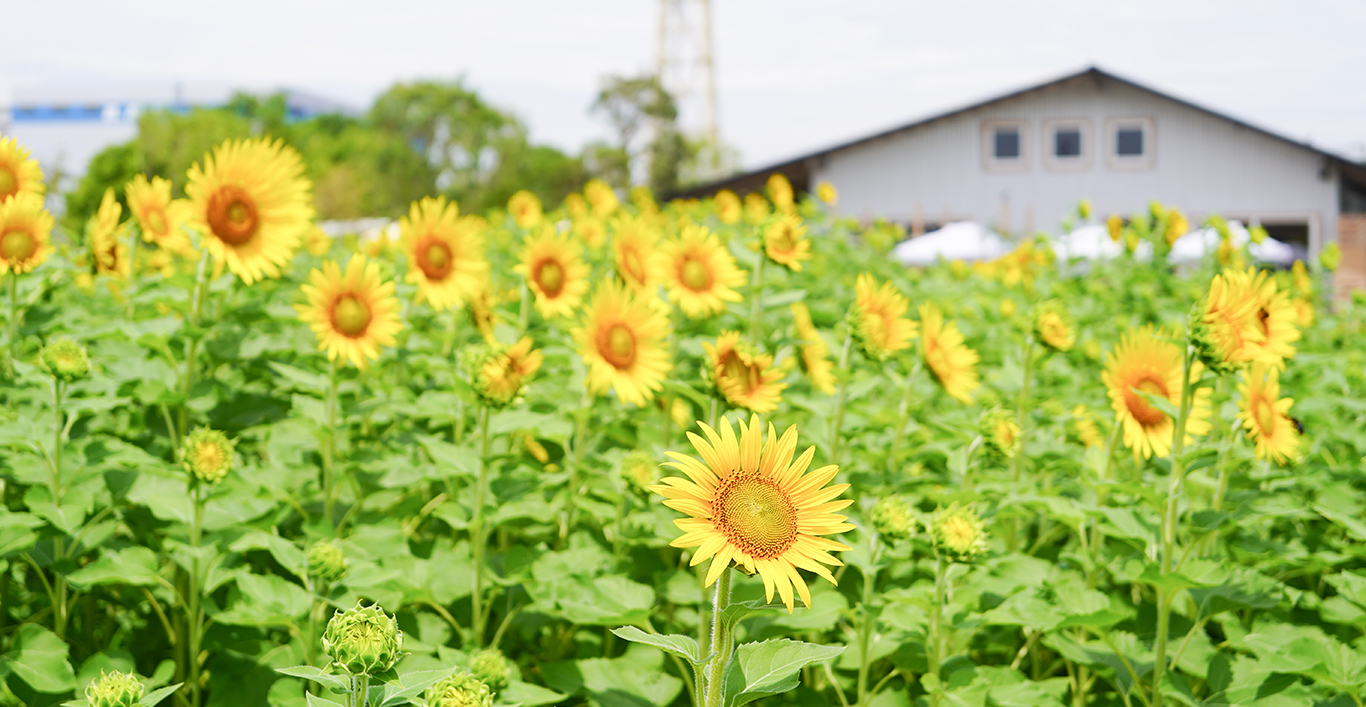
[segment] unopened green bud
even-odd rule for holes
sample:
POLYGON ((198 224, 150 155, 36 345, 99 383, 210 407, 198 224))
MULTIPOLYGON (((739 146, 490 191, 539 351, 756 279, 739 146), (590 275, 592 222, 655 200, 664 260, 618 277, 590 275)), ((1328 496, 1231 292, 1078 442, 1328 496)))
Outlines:
POLYGON ((182 464, 187 471, 200 481, 211 484, 218 483, 232 468, 235 445, 224 433, 206 428, 197 428, 187 437, 181 450, 182 464))
POLYGON ((905 501, 900 496, 887 496, 879 499, 870 511, 869 520, 875 531, 882 537, 890 542, 909 538, 913 531, 915 522, 905 501))
POLYGON ((358 602, 356 608, 345 610, 338 609, 328 624, 322 637, 322 649, 332 660, 333 666, 354 676, 379 674, 392 668, 400 656, 402 645, 402 634, 394 617, 386 614, 377 604, 365 608, 358 602))
POLYGON ((308 575, 328 584, 334 583, 344 577, 347 572, 348 562, 342 550, 331 542, 317 542, 309 548, 306 558, 308 575))
POLYGON ((988 456, 997 460, 1013 458, 1017 452, 1020 429, 1014 414, 1006 410, 999 409, 986 412, 979 418, 979 434, 982 438, 985 451, 988 456))
POLYGON ((936 512, 931 528, 931 534, 936 552, 950 561, 968 562, 987 549, 986 534, 983 522, 973 509, 966 507, 960 507, 955 503, 936 512))
POLYGON ((1336 242, 1331 242, 1324 246, 1320 253, 1320 263, 1328 272, 1335 272, 1341 264, 1342 257, 1342 253, 1340 248, 1336 242))
POLYGON ((485 684, 494 692, 499 692, 506 688, 509 682, 510 667, 507 659, 501 651, 493 648, 479 650, 471 657, 470 670, 474 677, 485 684))
POLYGON ((43 347, 40 356, 40 365, 53 377, 65 382, 71 382, 89 375, 90 366, 89 359, 85 349, 71 339, 63 337, 53 340, 43 347))
POLYGON ((658 479, 658 466, 655 460, 648 454, 639 450, 634 450, 626 455, 622 460, 620 467, 622 477, 643 494, 648 494, 650 486, 654 485, 658 479))
POLYGON ((145 688, 136 675, 116 671, 106 674, 102 670, 100 676, 89 684, 85 690, 85 695, 90 707, 134 707, 143 697, 145 688))
POLYGON ((425 693, 425 700, 428 707, 490 707, 493 703, 493 696, 488 685, 468 673, 458 672, 432 685, 425 693))

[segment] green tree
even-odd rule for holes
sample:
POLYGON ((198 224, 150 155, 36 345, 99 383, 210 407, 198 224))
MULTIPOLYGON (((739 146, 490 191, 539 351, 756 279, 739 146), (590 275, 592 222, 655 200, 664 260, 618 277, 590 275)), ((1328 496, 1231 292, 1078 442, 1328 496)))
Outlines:
POLYGON ((619 188, 629 187, 635 176, 643 173, 651 190, 660 195, 676 190, 683 167, 693 159, 695 150, 677 128, 678 109, 674 99, 654 74, 634 77, 607 76, 590 111, 605 114, 616 133, 617 141, 615 147, 596 143, 585 150, 585 160, 593 173, 619 188), (651 125, 653 134, 647 145, 639 146, 642 129, 651 125))

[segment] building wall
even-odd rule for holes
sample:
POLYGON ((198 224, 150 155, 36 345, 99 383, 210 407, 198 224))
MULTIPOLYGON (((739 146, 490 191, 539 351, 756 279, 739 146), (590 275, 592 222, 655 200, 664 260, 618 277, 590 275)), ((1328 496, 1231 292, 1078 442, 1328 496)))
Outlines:
POLYGON ((1322 156, 1211 115, 1107 79, 1084 76, 812 159, 812 183, 827 179, 840 190, 839 211, 853 217, 881 216, 903 222, 971 219, 1012 233, 1036 229, 1054 230, 1081 198, 1089 198, 1098 217, 1142 211, 1154 199, 1183 210, 1193 221, 1211 213, 1247 221, 1308 223, 1311 253, 1335 235, 1338 204, 1337 176, 1325 170, 1322 156), (1145 169, 1115 169, 1107 164, 1106 120, 1114 118, 1150 118, 1154 125, 1152 166, 1145 169), (1081 119, 1089 124, 1089 166, 1072 171, 1057 171, 1045 165, 1045 120, 1081 119), (1017 171, 991 170, 984 156, 983 122, 1018 120, 1026 123, 1024 165, 1017 171))
POLYGON ((1352 290, 1366 289, 1366 214, 1344 214, 1339 217, 1338 241, 1342 251, 1342 261, 1338 270, 1333 277, 1335 296, 1339 299, 1347 298, 1352 290))

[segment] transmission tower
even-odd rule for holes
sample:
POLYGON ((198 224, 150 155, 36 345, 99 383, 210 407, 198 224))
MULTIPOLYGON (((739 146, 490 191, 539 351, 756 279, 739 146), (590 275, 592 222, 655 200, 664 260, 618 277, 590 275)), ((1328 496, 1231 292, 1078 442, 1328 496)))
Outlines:
POLYGON ((705 176, 714 176, 722 168, 718 124, 710 0, 659 0, 657 72, 661 84, 674 98, 679 108, 681 125, 693 124, 698 127, 706 142, 699 160, 705 176))

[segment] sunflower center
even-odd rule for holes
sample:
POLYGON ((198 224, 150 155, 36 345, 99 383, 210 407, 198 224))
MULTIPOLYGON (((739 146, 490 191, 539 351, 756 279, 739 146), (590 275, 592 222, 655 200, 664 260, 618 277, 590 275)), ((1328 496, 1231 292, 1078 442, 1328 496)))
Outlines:
POLYGON ((1270 315, 1269 311, 1263 307, 1258 310, 1257 314, 1262 330, 1262 332, 1269 343, 1271 337, 1270 322, 1269 324, 1270 315))
POLYGON ((159 209, 151 209, 147 215, 147 224, 151 232, 156 235, 164 234, 167 230, 167 223, 163 212, 159 209))
POLYGON ((215 236, 231 246, 241 246, 252 240, 257 234, 260 223, 257 207, 249 194, 240 187, 229 185, 220 188, 209 199, 206 214, 206 219, 215 236))
POLYGON ((448 244, 440 240, 432 239, 417 251, 417 264, 427 278, 431 280, 442 280, 453 270, 453 255, 452 250, 448 244))
POLYGON ((343 294, 334 303, 332 320, 336 330, 349 337, 355 338, 365 333, 372 319, 372 313, 368 305, 354 294, 343 294))
MULTIPOLYGON (((10 231, 0 236, 0 257, 10 262, 26 260, 32 256, 36 250, 37 243, 32 234, 25 231, 10 231)), ((0 169, 0 174, 5 173, 0 169)))
POLYGON ((774 240, 773 247, 770 249, 776 254, 789 254, 795 249, 795 240, 793 232, 790 227, 785 226, 780 228, 774 240))
POLYGON ((535 280, 546 297, 553 298, 558 297, 564 287, 565 273, 560 263, 554 260, 544 260, 537 264, 534 273, 535 280))
POLYGON ((1261 430, 1263 436, 1269 436, 1274 433, 1276 426, 1276 420, 1277 416, 1269 400, 1262 398, 1258 398, 1253 405, 1253 410, 1256 421, 1261 430))
POLYGON ((995 433, 1000 442, 1006 447, 1013 447, 1015 442, 1015 435, 1013 426, 1006 420, 1001 420, 996 423, 995 433))
POLYGON ((709 268, 699 260, 693 257, 687 257, 680 268, 680 279, 686 287, 694 291, 699 292, 707 290, 711 287, 712 279, 709 268))
POLYGON ((221 468, 226 462, 226 456, 221 445, 213 443, 206 443, 198 446, 194 452, 194 463, 196 467, 207 472, 214 472, 221 468))
POLYGON ((634 361, 636 357, 636 341, 634 333, 626 326, 622 324, 614 324, 609 328, 600 332, 598 339, 598 348, 600 353, 607 362, 618 369, 628 368, 634 361))
POLYGON ((18 190, 18 180, 12 170, 7 167, 0 167, 0 201, 15 194, 18 190))
POLYGON ((755 559, 769 559, 780 555, 791 547, 796 538, 798 525, 796 510, 785 492, 773 480, 749 475, 733 475, 722 482, 712 506, 713 520, 717 527, 735 546, 755 559))
POLYGON ((1125 391, 1125 401, 1131 415, 1144 427, 1153 427, 1167 420, 1167 415, 1152 405, 1134 390, 1168 399, 1167 386, 1161 381, 1151 374, 1146 374, 1125 391))
POLYGON ((942 527, 944 539, 944 545, 954 552, 963 553, 971 551, 977 539, 977 530, 968 519, 957 516, 953 516, 946 519, 942 527))

